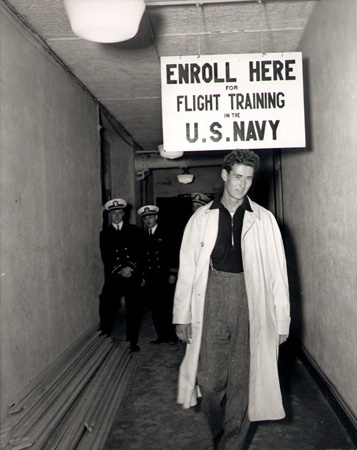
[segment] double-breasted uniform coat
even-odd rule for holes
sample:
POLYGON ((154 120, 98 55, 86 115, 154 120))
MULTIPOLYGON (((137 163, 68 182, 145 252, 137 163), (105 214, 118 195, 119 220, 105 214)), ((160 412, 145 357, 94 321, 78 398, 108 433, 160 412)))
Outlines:
POLYGON ((142 262, 144 274, 148 277, 152 274, 158 273, 162 276, 168 277, 170 273, 172 262, 172 252, 170 240, 168 235, 159 224, 158 224, 154 234, 150 236, 148 230, 145 231, 145 236, 143 246, 144 257, 142 262))
MULTIPOLYGON (((290 317, 289 296, 285 254, 279 228, 273 215, 267 210, 249 199, 250 204, 253 212, 245 211, 241 239, 242 255, 249 310, 250 334, 250 356, 249 397, 248 415, 251 421, 282 419, 285 415, 281 395, 277 368, 278 354, 278 334, 289 334, 290 317)), ((185 409, 195 405, 200 394, 196 379, 200 349, 205 298, 210 262, 210 256, 215 244, 218 231, 219 209, 210 209, 212 202, 200 208, 190 219, 185 229, 180 252, 180 263, 174 301, 173 324, 192 324, 192 340, 186 347, 186 352, 180 368, 177 400, 185 409)))

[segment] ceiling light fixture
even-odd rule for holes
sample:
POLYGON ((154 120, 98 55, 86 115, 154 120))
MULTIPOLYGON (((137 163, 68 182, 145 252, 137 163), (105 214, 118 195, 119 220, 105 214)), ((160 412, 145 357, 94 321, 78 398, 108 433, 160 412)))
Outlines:
POLYGON ((184 168, 182 174, 177 175, 177 180, 178 178, 179 183, 184 184, 189 184, 193 182, 194 176, 195 175, 190 174, 187 168, 184 168))
POLYGON ((183 151, 169 152, 164 149, 162 144, 160 145, 158 145, 158 151, 159 149, 160 156, 166 159, 175 159, 179 158, 183 155, 183 151))
POLYGON ((73 32, 79 37, 89 41, 100 43, 114 43, 128 40, 135 36, 138 30, 145 8, 145 0, 64 0, 64 4, 70 23, 73 32))

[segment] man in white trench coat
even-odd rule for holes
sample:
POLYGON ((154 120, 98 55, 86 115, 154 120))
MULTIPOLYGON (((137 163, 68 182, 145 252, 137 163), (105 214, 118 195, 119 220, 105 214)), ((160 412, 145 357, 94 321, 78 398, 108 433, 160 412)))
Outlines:
POLYGON ((198 209, 190 219, 185 229, 180 252, 180 264, 174 302, 173 318, 178 338, 188 344, 180 369, 177 401, 185 408, 196 406, 197 398, 202 396, 201 410, 206 414, 215 442, 221 448, 235 450, 243 448, 250 421, 277 420, 285 417, 280 390, 277 365, 279 345, 286 341, 289 332, 290 314, 288 285, 285 255, 280 232, 274 216, 267 210, 251 200, 247 195, 255 173, 259 166, 259 158, 254 152, 247 150, 236 150, 227 155, 222 166, 221 175, 224 182, 223 195, 198 209))

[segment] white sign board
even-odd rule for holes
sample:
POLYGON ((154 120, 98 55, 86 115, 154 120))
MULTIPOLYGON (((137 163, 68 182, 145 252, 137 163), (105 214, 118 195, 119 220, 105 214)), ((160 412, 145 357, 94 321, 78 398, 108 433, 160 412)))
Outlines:
POLYGON ((292 53, 244 54, 161 57, 162 108, 163 128, 163 142, 165 151, 199 151, 216 150, 305 147, 305 130, 302 61, 302 55, 299 51, 292 53))

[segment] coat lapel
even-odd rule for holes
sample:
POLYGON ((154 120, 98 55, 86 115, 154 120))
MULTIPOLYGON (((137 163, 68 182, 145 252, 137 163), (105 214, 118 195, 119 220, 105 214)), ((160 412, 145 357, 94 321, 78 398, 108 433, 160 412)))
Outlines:
POLYGON ((242 240, 251 227, 255 222, 256 220, 260 220, 260 216, 258 211, 256 209, 254 204, 250 199, 248 196, 248 200, 250 204, 252 211, 253 212, 246 210, 245 212, 243 222, 242 232, 241 236, 242 240))

